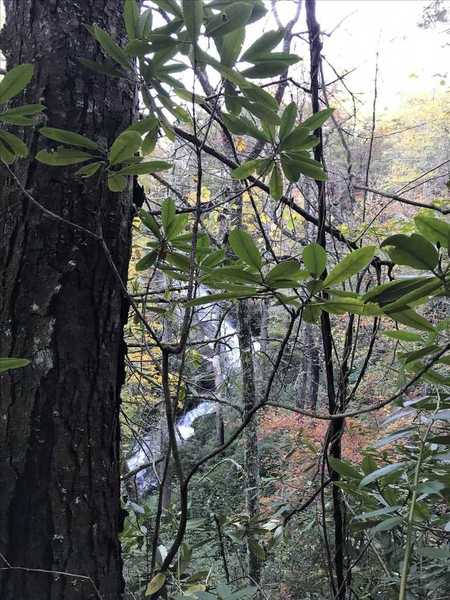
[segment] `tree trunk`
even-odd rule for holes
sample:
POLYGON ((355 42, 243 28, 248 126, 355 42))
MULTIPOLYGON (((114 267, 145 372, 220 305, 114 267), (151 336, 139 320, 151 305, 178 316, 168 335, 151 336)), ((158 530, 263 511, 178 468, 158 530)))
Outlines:
MULTIPOLYGON (((256 415, 254 415, 245 429, 245 460, 246 482, 246 502, 248 514, 252 522, 249 530, 247 547, 248 561, 248 575, 254 582, 259 583, 261 572, 261 562, 255 550, 253 529, 255 528, 255 521, 258 517, 260 508, 259 499, 259 487, 260 483, 259 468, 259 455, 257 435, 258 427, 256 415)), ((238 304, 238 323, 239 327, 238 334, 242 374, 242 392, 245 417, 253 408, 257 401, 257 395, 252 347, 252 339, 250 327, 250 320, 248 310, 248 301, 240 300, 238 304)))
MULTIPOLYGON (((342 495, 342 491, 337 485, 332 486, 334 532, 334 567, 336 578, 336 587, 331 576, 334 600, 345 600, 347 596, 347 576, 345 571, 346 555, 345 540, 346 536, 345 523, 345 507, 342 495)), ((319 82, 322 46, 320 26, 316 18, 316 0, 306 0, 306 16, 310 51, 311 101, 313 114, 320 111, 319 94, 320 87, 319 82)), ((330 414, 334 414, 344 409, 339 404, 339 395, 336 390, 333 360, 333 339, 332 328, 329 314, 324 311, 321 314, 321 330, 329 410, 330 414)), ((326 250, 326 240, 325 225, 327 218, 327 206, 326 187, 324 181, 316 181, 318 196, 318 214, 319 224, 317 236, 317 240, 326 250)), ((326 448, 331 456, 337 459, 341 459, 341 439, 344 429, 345 421, 340 419, 331 422, 328 428, 326 443, 326 448)), ((319 137, 320 143, 316 145, 313 152, 315 160, 323 163, 322 133, 320 129, 314 132, 319 137)), ((330 477, 333 482, 340 480, 340 474, 330 468, 330 477)), ((326 293, 322 293, 323 299, 327 298, 326 293)))
MULTIPOLYGON (((0 597, 4 600, 117 600, 122 592, 121 559, 118 536, 120 524, 119 420, 120 390, 123 380, 123 330, 128 308, 100 244, 64 223, 50 219, 26 200, 3 169, 0 174, 0 356, 31 357, 31 366, 0 378, 0 551, 11 566, 64 572, 84 577, 9 569, 0 574, 0 597)), ((71 129, 108 144, 130 123, 135 107, 135 91, 127 82, 88 72, 77 59, 100 60, 101 52, 84 27, 95 22, 115 36, 122 34, 122 0, 5 0, 6 22, 0 41, 9 69, 19 63, 36 61, 35 76, 26 92, 26 103, 43 101, 47 108, 46 115, 50 126, 71 129)), ((74 176, 75 168, 49 168, 30 159, 20 163, 16 172, 26 187, 44 207, 98 234, 100 228, 121 276, 125 281, 129 256, 132 200, 131 188, 120 195, 108 192, 102 180, 84 182, 74 176)), ((37 145, 37 133, 26 133, 33 155, 37 145)))

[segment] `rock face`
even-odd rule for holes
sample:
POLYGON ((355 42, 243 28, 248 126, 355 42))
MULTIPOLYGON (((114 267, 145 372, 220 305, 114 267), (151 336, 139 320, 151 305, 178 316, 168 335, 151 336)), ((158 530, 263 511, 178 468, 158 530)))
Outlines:
MULTIPOLYGON (((74 576, 10 570, 0 573, 0 597, 4 600, 118 600, 122 586, 120 546, 118 539, 120 502, 119 453, 119 410, 123 368, 122 332, 128 309, 100 243, 68 225, 48 218, 25 199, 3 169, 0 178, 0 356, 31 357, 31 366, 0 378, 0 553, 14 566, 70 573, 74 576)), ((79 132, 107 145, 130 123, 135 109, 135 91, 127 82, 88 71, 78 59, 103 60, 99 47, 91 38, 84 25, 95 23, 119 38, 123 35, 122 0, 5 0, 6 18, 0 41, 9 68, 25 62, 35 63, 35 76, 25 93, 24 103, 44 102, 47 125, 79 132)), ((74 176, 75 168, 51 168, 29 159, 20 161, 16 171, 24 185, 44 207, 89 230, 102 235, 122 278, 126 280, 129 255, 132 199, 131 190, 120 194, 109 193, 102 181, 82 181, 74 176)), ((37 131, 27 130, 26 135, 32 156, 49 142, 39 137, 37 131)))

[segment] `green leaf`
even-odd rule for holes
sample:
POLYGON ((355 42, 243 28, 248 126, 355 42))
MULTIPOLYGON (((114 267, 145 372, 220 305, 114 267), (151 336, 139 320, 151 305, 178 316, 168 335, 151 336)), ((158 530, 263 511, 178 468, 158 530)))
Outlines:
POLYGON ((297 280, 305 278, 305 272, 301 270, 299 263, 295 259, 285 261, 281 262, 274 267, 265 277, 265 282, 270 286, 277 287, 277 281, 282 280, 282 281, 288 279, 295 280, 291 283, 295 283, 297 280))
POLYGON ((42 127, 39 131, 40 134, 52 140, 74 146, 82 147, 94 150, 98 150, 98 145, 97 143, 82 135, 70 131, 54 128, 46 127, 42 127))
POLYGON ((148 132, 153 132, 159 128, 159 122, 158 118, 153 115, 144 118, 139 121, 134 122, 133 124, 128 127, 126 131, 137 131, 141 136, 148 132))
POLYGON ((155 51, 151 44, 146 40, 131 39, 128 43, 125 48, 127 55, 131 57, 143 57, 155 51))
POLYGON ((276 52, 274 53, 264 52, 256 55, 252 58, 251 62, 257 64, 262 63, 266 64, 269 62, 279 63, 283 63, 286 69, 290 65, 297 63, 301 59, 296 55, 283 52, 276 52))
POLYGON ((423 338, 421 335, 412 332, 400 330, 393 330, 389 331, 383 331, 382 334, 387 337, 393 339, 400 341, 407 342, 421 342, 423 338))
POLYGON ((196 42, 197 38, 198 38, 203 21, 203 0, 183 0, 182 3, 184 21, 192 42, 196 42))
POLYGON ((416 227, 421 234, 428 240, 436 244, 439 243, 442 247, 449 248, 450 246, 450 226, 448 223, 441 219, 425 215, 419 215, 414 218, 416 227))
POLYGON ((110 57, 126 70, 130 70, 130 65, 127 54, 124 51, 111 37, 106 31, 94 24, 93 26, 86 25, 86 27, 93 36, 98 42, 106 55, 110 57))
POLYGON ((189 113, 171 101, 172 100, 161 93, 158 98, 162 105, 182 122, 190 122, 191 120, 189 113))
POLYGON ((288 154, 282 153, 281 156, 282 165, 286 175, 294 182, 297 181, 301 173, 316 180, 322 181, 327 179, 327 175, 323 170, 322 166, 319 162, 310 159, 306 153, 288 154))
POLYGON ((252 11, 252 6, 246 2, 234 2, 219 13, 213 16, 207 21, 205 32, 207 36, 222 36, 246 25, 251 17, 252 11))
POLYGON ((166 575, 163 573, 157 573, 159 574, 155 575, 149 583, 146 589, 145 596, 150 596, 154 594, 160 590, 163 586, 165 583, 166 579, 166 575))
POLYGON ((89 164, 82 167, 78 170, 76 171, 75 175, 86 178, 93 176, 101 168, 104 163, 103 161, 98 161, 100 162, 94 162, 89 164))
POLYGON ((32 64, 22 64, 8 71, 0 82, 0 103, 6 103, 13 97, 19 94, 31 80, 33 76, 34 68, 32 64))
POLYGON ((161 235, 158 223, 157 222, 153 215, 142 209, 139 212, 139 216, 143 224, 154 234, 156 238, 161 239, 161 235))
POLYGON ((161 207, 161 220, 166 236, 170 230, 170 226, 176 216, 176 207, 174 201, 170 198, 168 198, 162 202, 161 207))
POLYGON ((273 199, 277 201, 283 196, 283 180, 281 172, 277 164, 275 164, 273 168, 271 177, 269 185, 270 189, 270 193, 273 199))
POLYGON ((165 259, 168 264, 179 269, 184 272, 188 273, 190 269, 190 258, 186 255, 181 254, 179 253, 173 252, 166 255, 165 259))
POLYGON ((360 488, 364 487, 378 480, 399 470, 405 470, 409 463, 402 462, 402 463, 389 464, 374 471, 364 477, 361 481, 359 485, 360 488))
POLYGON ((383 531, 388 531, 398 526, 402 523, 402 518, 398 516, 394 516, 396 517, 391 517, 384 520, 379 523, 375 526, 371 528, 371 532, 375 533, 383 531))
POLYGON ((21 358, 0 358, 0 373, 6 372, 10 369, 15 369, 24 367, 30 364, 30 360, 21 358))
POLYGON ((165 11, 166 11, 182 19, 183 15, 180 8, 175 0, 152 0, 156 5, 165 11))
POLYGON ((281 74, 285 72, 288 66, 286 62, 278 60, 268 60, 264 62, 259 62, 255 65, 241 72, 241 76, 251 79, 264 79, 276 76, 281 74))
POLYGON ((151 33, 152 21, 152 11, 149 7, 141 13, 138 20, 137 26, 136 37, 142 39, 148 39, 151 33))
MULTIPOLYGON (((423 379, 435 385, 450 386, 450 377, 447 377, 441 373, 433 369, 429 369, 425 374, 424 372, 423 379)), ((417 368, 421 367, 422 369, 423 365, 418 362, 412 364, 414 368, 417 364, 417 368)), ((437 419, 442 418, 438 412, 437 419)))
POLYGON ((229 237, 230 244, 235 254, 247 264, 255 269, 260 270, 262 266, 262 260, 258 249, 250 235, 245 231, 241 229, 236 229, 230 232, 229 237))
POLYGON ((441 280, 437 278, 430 279, 419 287, 405 294, 395 301, 383 306, 383 308, 387 313, 396 310, 400 310, 405 307, 416 306, 424 303, 428 301, 429 297, 435 294, 443 289, 443 285, 441 280))
POLYGON ((128 184, 128 179, 122 175, 114 173, 109 175, 108 174, 107 183, 108 187, 110 191, 117 192, 121 192, 125 190, 128 184))
POLYGON ((215 37, 214 40, 220 56, 222 64, 229 67, 233 67, 239 55, 245 38, 245 27, 242 27, 222 37, 215 37))
POLYGON ((416 278, 401 279, 384 283, 373 288, 363 296, 363 301, 374 301, 378 303, 382 306, 387 305, 402 297, 412 291, 422 287, 425 284, 429 283, 432 279, 428 277, 414 277, 416 278))
POLYGON ((414 435, 416 431, 416 427, 412 426, 410 427, 404 428, 400 430, 395 431, 394 433, 387 435, 377 440, 372 445, 373 448, 380 448, 386 445, 390 445, 393 441, 397 441, 400 439, 409 438, 414 435))
POLYGON ((158 130, 153 131, 148 133, 144 138, 141 149, 143 155, 146 156, 152 153, 156 146, 158 138, 158 130))
POLYGON ((324 287, 341 283, 362 270, 371 262, 374 256, 376 248, 375 246, 367 246, 352 252, 339 262, 326 278, 324 282, 324 287))
POLYGON ((158 257, 158 252, 157 250, 153 250, 137 262, 135 267, 138 272, 144 271, 154 265, 158 257))
POLYGON ((290 182, 295 183, 299 180, 300 176, 300 169, 297 162, 293 160, 287 156, 282 153, 280 157, 281 159, 281 163, 284 174, 290 182))
POLYGON ((315 243, 311 243, 304 248, 303 255, 303 261, 306 268, 314 277, 318 277, 322 274, 326 267, 327 260, 327 256, 326 252, 323 247, 319 244, 315 243))
POLYGON ((210 272, 203 278, 203 282, 207 284, 212 284, 212 286, 229 288, 229 284, 236 284, 240 285, 243 283, 247 283, 252 285, 261 283, 261 278, 253 272, 246 270, 241 267, 229 266, 224 266, 220 268, 217 268, 210 272))
POLYGON ((305 139, 294 148, 289 148, 283 151, 292 158, 301 160, 306 158, 310 158, 309 153, 305 151, 310 150, 320 143, 320 139, 312 135, 308 135, 305 139))
POLYGON ((256 126, 251 123, 251 121, 244 117, 235 117, 234 115, 223 113, 222 115, 222 119, 226 127, 233 133, 240 135, 248 135, 257 139, 264 141, 270 141, 270 139, 263 131, 259 130, 256 126))
POLYGON ((303 125, 298 126, 292 131, 287 136, 280 145, 281 150, 286 151, 295 150, 299 148, 302 144, 310 135, 309 129, 303 127, 303 125))
POLYGON ((376 304, 368 303, 364 303, 359 299, 349 297, 344 300, 328 300, 320 304, 323 310, 332 314, 342 314, 347 313, 368 316, 380 316, 383 314, 381 309, 376 304))
POLYGON ((202 269, 210 269, 215 267, 223 261, 225 257, 225 251, 222 249, 213 252, 209 254, 201 261, 201 265, 202 269))
POLYGON ((333 108, 328 108, 314 114, 302 123, 302 127, 303 127, 311 131, 318 129, 326 122, 333 113, 335 109, 333 108))
POLYGON ((18 115, 14 115, 8 116, 6 112, 0 115, 0 122, 3 122, 14 125, 22 126, 24 127, 33 125, 33 121, 30 117, 18 115), (3 115, 7 115, 4 118, 3 115))
POLYGON ((0 160, 4 162, 9 165, 10 164, 11 164, 15 161, 17 157, 9 146, 10 145, 5 145, 1 140, 0 142, 0 160))
POLYGON ((183 99, 184 100, 185 100, 191 104, 194 102, 197 104, 203 104, 206 100, 204 96, 201 96, 197 94, 194 94, 183 88, 176 88, 175 93, 178 97, 183 99))
POLYGON ((256 293, 256 289, 248 289, 248 292, 227 292, 216 294, 212 294, 205 296, 199 297, 193 300, 186 303, 187 306, 197 306, 211 303, 223 300, 231 300, 241 298, 251 297, 256 293))
POLYGON ((313 161, 307 161, 305 158, 296 162, 301 173, 317 181, 324 181, 328 179, 327 175, 322 168, 323 167, 312 165, 313 161))
POLYGON ((395 264, 410 266, 422 270, 433 270, 437 265, 439 256, 437 251, 433 245, 425 238, 419 234, 413 234, 409 236, 402 234, 397 234, 387 238, 382 242, 381 247, 386 248, 389 255, 395 264))
POLYGON ((108 156, 110 164, 114 165, 118 163, 123 162, 133 157, 140 147, 142 142, 142 139, 138 132, 134 131, 123 131, 116 139, 112 145, 108 156))
POLYGON ((46 107, 42 104, 30 104, 12 108, 4 112, 0 112, 0 121, 8 123, 23 126, 33 125, 33 121, 30 117, 39 113, 43 111, 46 107))
POLYGON ((247 178, 254 173, 258 166, 266 161, 263 159, 255 159, 246 162, 231 171, 231 175, 233 179, 242 180, 247 178))
MULTIPOLYGON (((278 103, 276 99, 269 93, 262 88, 254 85, 249 86, 251 87, 245 87, 242 91, 246 98, 250 100, 254 103, 258 103, 259 105, 263 105, 265 109, 270 111, 271 114, 275 113, 277 118, 274 122, 279 123, 280 121, 277 114, 278 110, 278 103)), ((255 112, 256 116, 261 116, 255 112)), ((246 103, 244 106, 249 107, 246 103)), ((264 118, 264 112, 263 115, 261 118, 264 118)), ((267 111, 265 114, 269 114, 267 111)), ((271 118, 273 119, 273 115, 271 118)))
POLYGON ((40 162, 53 166, 64 166, 76 164, 84 162, 94 157, 90 154, 81 150, 60 147, 56 150, 52 151, 42 150, 38 152, 35 158, 40 162))
POLYGON ((265 33, 252 44, 244 53, 241 58, 241 61, 252 62, 253 57, 264 52, 270 52, 274 48, 282 41, 284 34, 284 30, 279 30, 277 31, 269 31, 265 33))
POLYGON ((168 240, 171 241, 176 239, 184 229, 187 223, 189 218, 188 214, 181 214, 175 216, 172 220, 167 229, 166 234, 168 240))
POLYGON ((402 353, 399 357, 406 364, 412 362, 430 354, 438 352, 441 348, 437 344, 433 344, 423 347, 418 350, 406 353, 402 353))
POLYGON ((387 316, 394 320, 407 326, 412 327, 415 329, 434 332, 435 330, 432 324, 423 317, 411 309, 406 309, 401 311, 395 312, 391 312, 387 313, 387 316))
POLYGON ((304 321, 311 324, 315 324, 319 321, 321 314, 321 309, 319 305, 314 303, 309 303, 304 307, 302 315, 304 321))
POLYGON ((15 135, 0 129, 0 139, 5 146, 12 152, 14 156, 24 158, 28 155, 28 148, 24 142, 15 135))
POLYGON ((328 462, 333 470, 334 471, 345 478, 361 480, 362 476, 360 472, 347 461, 336 458, 332 456, 327 457, 328 462))
POLYGON ((286 108, 283 113, 281 119, 281 123, 279 133, 279 138, 281 143, 290 134, 295 124, 297 115, 297 106, 295 102, 291 102, 286 108))
POLYGON ((138 29, 139 17, 139 8, 135 0, 125 0, 124 5, 124 21, 127 34, 129 39, 135 38, 139 37, 138 29))
MULTIPOLYGON (((262 121, 270 125, 277 125, 281 122, 277 114, 273 108, 270 108, 259 100, 255 102, 251 102, 245 98, 240 99, 241 105, 246 109, 254 116, 258 117, 262 121)), ((257 96, 255 95, 252 90, 252 95, 257 96)), ((265 93, 263 90, 260 91, 265 93)))
POLYGON ((233 84, 226 80, 224 89, 225 93, 225 106, 228 112, 238 117, 242 109, 241 102, 241 98, 237 94, 234 84, 233 84))
POLYGON ((121 169, 117 174, 124 175, 138 175, 149 174, 170 169, 172 166, 172 164, 165 161, 160 160, 151 161, 131 164, 121 169))

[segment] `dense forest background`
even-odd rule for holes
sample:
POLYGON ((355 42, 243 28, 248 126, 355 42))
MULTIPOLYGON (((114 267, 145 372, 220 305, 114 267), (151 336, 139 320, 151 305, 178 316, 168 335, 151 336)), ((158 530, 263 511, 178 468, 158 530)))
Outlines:
POLYGON ((115 599, 282 600, 442 600, 450 596, 449 329, 450 162, 448 73, 439 68, 448 61, 450 5, 446 1, 393 3, 390 26, 402 34, 401 11, 413 10, 418 39, 434 39, 436 72, 409 73, 407 90, 389 63, 390 40, 383 36, 363 49, 352 43, 352 3, 363 16, 355 24, 367 29, 363 12, 378 11, 389 20, 390 2, 319 1, 85 0, 85 6, 66 1, 4 0, 5 22, 0 41, 6 60, 0 88, 1 242, 0 404, 1 408, 0 593, 7 600, 115 599))

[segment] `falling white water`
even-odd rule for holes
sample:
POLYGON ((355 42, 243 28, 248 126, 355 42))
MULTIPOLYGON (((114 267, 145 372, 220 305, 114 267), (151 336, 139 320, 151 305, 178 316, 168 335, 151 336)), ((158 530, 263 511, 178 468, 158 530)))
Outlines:
MULTIPOLYGON (((239 371, 240 365, 240 357, 239 342, 236 327, 231 317, 228 313, 221 323, 220 333, 216 336, 223 339, 217 344, 213 340, 208 345, 213 354, 212 358, 204 354, 203 359, 211 363, 216 377, 216 385, 239 371)), ((153 462, 160 456, 160 431, 158 429, 149 432, 144 438, 143 443, 136 445, 133 454, 127 462, 130 471, 136 469, 142 465, 153 462)), ((177 419, 176 427, 178 444, 180 445, 195 435, 194 422, 199 418, 215 412, 215 402, 203 401, 177 419)), ((221 309, 207 305, 199 307, 196 313, 196 321, 200 326, 205 339, 210 339, 217 334, 217 325, 221 317, 221 309)), ((148 492, 158 484, 155 468, 149 467, 139 472, 135 477, 137 486, 140 493, 148 492)), ((199 296, 207 295, 210 291, 202 285, 199 289, 199 296)), ((258 341, 253 341, 253 352, 260 352, 260 345, 258 341)), ((220 398, 220 389, 216 389, 216 393, 220 398)))
POLYGON ((215 409, 214 404, 215 403, 206 401, 201 403, 193 409, 188 411, 177 420, 177 430, 179 437, 179 444, 192 437, 195 433, 193 426, 195 420, 202 416, 213 413, 215 409))

